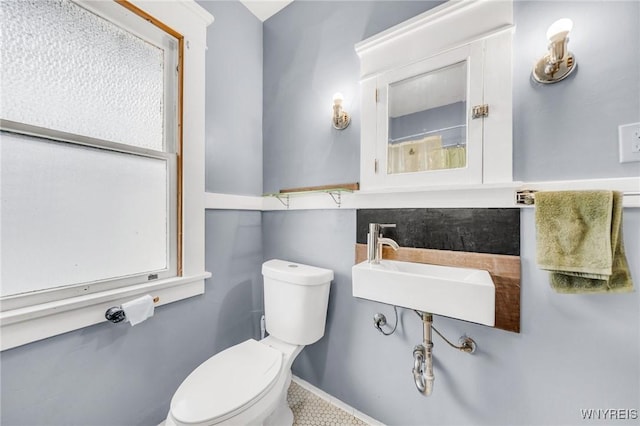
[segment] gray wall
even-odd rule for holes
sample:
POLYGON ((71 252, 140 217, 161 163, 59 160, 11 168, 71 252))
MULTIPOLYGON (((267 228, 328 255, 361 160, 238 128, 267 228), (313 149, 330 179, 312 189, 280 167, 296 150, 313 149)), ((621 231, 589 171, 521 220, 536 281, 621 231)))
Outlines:
MULTIPOLYGON (((598 408, 639 408, 640 346, 638 342, 640 309, 639 293, 595 296, 556 295, 549 287, 547 273, 536 268, 533 209, 523 210, 521 260, 522 266, 521 317, 522 332, 517 334, 438 316, 434 316, 434 325, 454 342, 463 334, 473 337, 479 347, 472 356, 451 349, 438 337, 434 335, 435 377, 434 393, 428 398, 419 395, 414 386, 411 371, 413 365, 412 350, 422 339, 421 323, 412 311, 401 309, 398 329, 394 335, 384 338, 372 325, 373 314, 383 312, 392 325, 394 321, 393 309, 385 305, 354 298, 351 293, 351 267, 353 263, 355 235, 355 215, 353 211, 268 212, 263 215, 265 254, 267 258, 277 257, 333 269, 335 276, 331 289, 326 337, 304 350, 293 365, 294 373, 361 411, 389 425, 577 425, 583 423, 579 409, 598 408)), ((627 210, 625 214, 626 247, 637 289, 640 272, 640 243, 633 233, 640 229, 640 214, 627 210)), ((615 424, 638 424, 630 421, 620 421, 615 424)))
POLYGON ((275 192, 284 188, 355 182, 359 180, 360 129, 359 114, 360 99, 359 88, 359 61, 354 49, 355 43, 433 7, 442 2, 398 1, 296 1, 264 23, 264 102, 263 106, 264 174, 264 192, 275 192), (349 127, 341 132, 331 127, 332 97, 335 92, 341 92, 344 96, 343 108, 354 116, 349 127))
POLYGON ((640 121, 640 3, 636 1, 557 1, 551 2, 515 1, 515 14, 517 29, 514 40, 514 179, 523 181, 638 176, 640 172, 640 162, 619 164, 617 130, 619 125, 640 121), (561 83, 547 86, 531 83, 530 75, 533 62, 543 55, 546 49, 546 30, 553 21, 562 17, 572 17, 574 28, 570 35, 569 49, 576 55, 577 68, 574 74, 561 83))
MULTIPOLYGON (((546 274, 535 268, 533 210, 522 212, 522 334, 514 334, 439 317, 435 325, 453 339, 465 332, 476 338, 480 349, 474 357, 456 352, 437 341, 435 394, 427 400, 416 393, 410 376, 411 350, 420 339, 420 327, 413 313, 402 311, 398 333, 384 338, 370 325, 373 312, 382 311, 392 320, 391 308, 351 297, 350 273, 355 239, 355 211, 265 212, 208 211, 206 215, 206 268, 213 273, 205 295, 158 308, 153 319, 137 326, 101 324, 0 353, 2 425, 153 425, 164 419, 172 393, 193 368, 214 353, 258 333, 256 320, 261 310, 260 262, 278 257, 334 269, 326 337, 304 350, 294 365, 295 373, 366 413, 390 424, 581 424, 579 408, 639 408, 639 295, 559 296, 548 288, 546 274)), ((237 2, 201 2, 217 18, 209 31, 207 59, 207 191, 253 195, 286 187, 356 181, 359 175, 359 105, 358 62, 352 44, 435 5, 427 2, 295 2, 266 22, 262 35, 259 22, 237 2), (354 122, 341 133, 330 128, 331 95, 342 90, 354 122), (259 69, 264 36, 264 84, 259 69), (264 139, 264 164, 261 159, 261 134, 264 139), (264 165, 264 186, 260 169, 264 165)), ((638 165, 617 165, 615 126, 638 120, 639 2, 516 2, 514 173, 517 179, 538 180, 638 175, 638 165), (550 22, 566 14, 576 21, 571 47, 578 59, 578 73, 567 82, 549 87, 533 86, 528 79, 530 65, 545 49, 544 33, 550 22), (603 54, 612 48, 618 53, 606 61, 603 54), (597 29, 600 23, 607 24, 608 36, 597 29)), ((636 283, 640 282, 639 248, 640 211, 626 209, 624 223, 628 256, 636 283)))
MULTIPOLYGON (((410 372, 413 346, 421 341, 420 323, 413 313, 402 309, 398 332, 385 338, 372 327, 372 315, 380 310, 393 322, 391 307, 351 297, 350 273, 355 239, 355 213, 351 211, 317 211, 271 212, 263 214, 264 258, 280 257, 333 269, 337 275, 332 285, 326 336, 321 341, 306 348, 294 364, 294 373, 369 415, 389 424, 481 424, 494 425, 583 424, 580 409, 601 408, 640 409, 640 294, 571 296, 555 294, 549 287, 546 273, 536 268, 534 210, 523 209, 521 223, 522 299, 522 333, 516 334, 436 316, 437 328, 454 340, 466 332, 480 344, 473 357, 453 350, 436 337, 434 394, 426 399, 416 392, 410 372)), ((515 5, 516 33, 514 50, 514 174, 516 179, 540 180, 638 176, 639 164, 620 165, 617 161, 617 125, 640 120, 639 37, 640 2, 530 2, 518 1, 515 5), (546 51, 545 28, 563 15, 571 17, 575 24, 570 46, 578 61, 578 71, 566 82, 546 87, 530 83, 529 75, 532 62, 546 51), (619 53, 605 61, 605 45, 619 53)), ((295 2, 265 24, 264 190, 358 179, 358 67, 352 44, 396 22, 398 8, 412 15, 431 6, 421 2, 395 7, 370 2, 350 3, 344 8, 334 8, 335 3, 295 2), (324 110, 336 90, 344 92, 348 111, 353 113, 351 129, 337 135, 331 128, 324 110), (284 123, 268 111, 269 102, 287 99, 298 124, 284 123), (373 15, 377 30, 367 32, 373 15)), ((624 209, 625 245, 636 287, 640 286, 640 210, 624 209)), ((638 421, 620 421, 615 424, 634 424, 638 421)))
MULTIPOLYGON (((1 425, 82 425, 156 425, 166 417, 171 397, 181 382, 195 367, 215 353, 250 337, 259 338, 258 319, 262 310, 262 284, 260 268, 262 262, 261 217, 260 212, 208 211, 206 215, 206 269, 214 275, 207 281, 204 295, 157 308, 153 318, 139 325, 104 323, 2 352, 0 356, 1 368, 1 425)), ((261 194, 261 104, 262 88, 261 65, 262 40, 261 23, 238 2, 208 2, 202 3, 216 18, 208 33, 206 126, 207 148, 207 191, 261 194)))
POLYGON ((128 323, 116 324, 104 323, 2 352, 0 358, 2 366, 0 423, 7 426, 20 425, 156 425, 166 417, 171 397, 184 378, 198 365, 215 353, 251 337, 259 338, 258 320, 262 307, 262 285, 260 266, 262 261, 261 238, 261 216, 259 212, 230 212, 208 211, 206 215, 206 268, 213 273, 213 279, 207 280, 206 294, 157 308, 154 317, 132 328, 128 323))
POLYGON ((207 192, 248 195, 262 195, 262 104, 263 86, 262 65, 263 61, 262 36, 262 23, 242 5, 236 1, 226 1, 198 0, 199 4, 213 13, 216 21, 208 28, 207 37, 208 50, 206 60, 207 71, 206 92, 206 151, 205 188, 207 192))

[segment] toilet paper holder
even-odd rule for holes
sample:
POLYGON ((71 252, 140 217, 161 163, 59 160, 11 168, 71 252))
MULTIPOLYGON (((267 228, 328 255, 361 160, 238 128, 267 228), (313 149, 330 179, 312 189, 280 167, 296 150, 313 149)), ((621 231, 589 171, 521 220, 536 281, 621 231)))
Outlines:
MULTIPOLYGON (((105 318, 109 321, 113 323, 118 323, 126 320, 126 315, 124 311, 121 306, 115 306, 106 310, 105 314, 105 318)), ((159 302, 161 299, 157 296, 153 298, 154 304, 159 302)))

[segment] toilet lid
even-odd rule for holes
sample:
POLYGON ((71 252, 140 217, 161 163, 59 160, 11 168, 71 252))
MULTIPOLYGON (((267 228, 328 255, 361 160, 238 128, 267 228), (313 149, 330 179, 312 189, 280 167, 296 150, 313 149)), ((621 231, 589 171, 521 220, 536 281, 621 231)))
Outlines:
POLYGON ((195 424, 207 422, 237 410, 247 405, 251 405, 272 387, 276 380, 282 364, 282 352, 251 339, 220 352, 203 363, 188 376, 179 387, 171 401, 171 414, 178 422, 195 424))

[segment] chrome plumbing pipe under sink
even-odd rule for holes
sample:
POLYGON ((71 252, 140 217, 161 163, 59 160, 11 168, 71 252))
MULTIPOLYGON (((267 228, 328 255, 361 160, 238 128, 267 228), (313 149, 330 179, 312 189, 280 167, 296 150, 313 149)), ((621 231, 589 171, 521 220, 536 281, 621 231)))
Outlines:
POLYGON ((432 392, 435 379, 433 371, 433 353, 432 330, 436 332, 448 345, 463 352, 471 354, 475 352, 476 348, 476 344, 474 340, 466 336, 462 336, 459 341, 460 346, 454 345, 439 332, 433 325, 433 317, 431 313, 415 311, 423 322, 423 341, 421 345, 417 345, 413 350, 414 362, 414 366, 412 370, 415 384, 419 392, 425 396, 430 396, 432 392))
POLYGON ((413 352, 414 362, 413 374, 416 387, 420 393, 426 396, 430 396, 433 390, 433 386, 435 379, 433 372, 433 357, 432 353, 433 345, 431 332, 433 319, 432 315, 428 313, 422 313, 423 327, 423 344, 415 347, 413 352))

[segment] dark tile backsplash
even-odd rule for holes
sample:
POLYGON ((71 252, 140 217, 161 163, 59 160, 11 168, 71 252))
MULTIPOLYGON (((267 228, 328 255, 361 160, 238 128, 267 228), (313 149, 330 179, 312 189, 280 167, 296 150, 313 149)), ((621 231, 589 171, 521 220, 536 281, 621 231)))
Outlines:
POLYGON ((384 229, 383 235, 393 239, 402 247, 409 247, 511 255, 520 255, 520 208, 429 208, 427 209, 365 209, 357 211, 357 242, 367 244, 368 223, 395 223, 398 227, 384 229))

